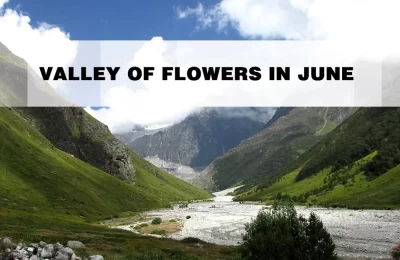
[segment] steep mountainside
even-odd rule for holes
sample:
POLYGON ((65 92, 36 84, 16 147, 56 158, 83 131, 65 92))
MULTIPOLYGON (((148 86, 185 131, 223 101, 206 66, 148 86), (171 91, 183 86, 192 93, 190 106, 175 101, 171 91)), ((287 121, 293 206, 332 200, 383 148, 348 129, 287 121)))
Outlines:
POLYGON ((299 202, 358 207, 400 207, 400 154, 399 150, 400 142, 400 108, 361 108, 332 132, 324 137, 319 143, 283 170, 280 177, 273 181, 267 180, 251 190, 241 195, 238 199, 260 200, 289 199, 299 202))
POLYGON ((323 135, 331 131, 351 113, 351 109, 347 108, 280 108, 277 111, 272 123, 257 134, 244 141, 238 146, 232 149, 223 156, 215 160, 202 174, 194 183, 209 189, 215 189, 219 190, 227 188, 231 186, 241 184, 250 185, 258 182, 268 176, 274 176, 286 166, 318 142, 323 135))
POLYGON ((257 133, 265 124, 266 117, 270 117, 268 113, 271 109, 258 109, 245 108, 232 111, 228 108, 222 108, 218 109, 204 109, 200 112, 191 115, 181 122, 158 132, 152 135, 147 135, 128 143, 128 146, 157 165, 179 176, 190 175, 198 169, 203 169, 217 157, 222 155, 231 148, 237 145, 243 140, 257 133), (253 114, 262 110, 266 112, 256 117, 251 117, 244 113, 247 109, 253 114))
MULTIPOLYGON (((73 217, 88 219, 101 219, 127 211, 139 211, 164 206, 173 201, 210 198, 210 194, 178 179, 155 167, 137 155, 120 142, 109 132, 108 128, 89 115, 82 108, 17 108, 1 107, 0 112, 0 214, 13 214, 14 210, 28 213, 46 215, 59 215, 66 218, 73 217)), ((23 70, 26 65, 22 60, 14 56, 3 46, 0 50, 0 66, 6 70, 0 70, 0 79, 7 79, 1 82, 3 88, 9 91, 1 93, 2 100, 9 100, 8 93, 26 88, 27 72, 23 70)))
POLYGON ((134 140, 135 141, 137 139, 146 135, 151 135, 161 130, 162 130, 162 128, 158 129, 147 129, 141 126, 134 126, 131 131, 122 133, 114 133, 115 137, 116 137, 121 141, 127 145, 130 146, 134 140))

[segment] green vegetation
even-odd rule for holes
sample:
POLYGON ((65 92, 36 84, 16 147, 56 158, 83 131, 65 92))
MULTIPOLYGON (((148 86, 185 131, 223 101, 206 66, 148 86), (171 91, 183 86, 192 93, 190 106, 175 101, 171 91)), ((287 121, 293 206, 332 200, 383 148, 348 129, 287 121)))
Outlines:
MULTIPOLYGON (((248 186, 254 185, 261 182, 268 182, 270 178, 275 176, 291 163, 321 140, 323 136, 335 128, 337 122, 346 117, 351 111, 346 108, 335 109, 319 108, 280 108, 271 122, 266 128, 256 135, 243 142, 237 147, 233 149, 221 157, 215 160, 210 168, 212 177, 218 189, 223 189, 240 184, 248 186)), ((265 183, 266 187, 273 183, 265 183)))
POLYGON ((303 260, 311 260, 318 259, 331 260, 338 259, 334 251, 335 245, 330 235, 323 225, 322 221, 312 212, 307 219, 297 213, 293 206, 284 206, 275 204, 272 210, 264 211, 260 211, 255 220, 246 225, 246 232, 243 238, 244 242, 240 248, 242 259, 262 259, 269 260, 280 259, 303 260))
POLYGON ((159 217, 157 217, 153 219, 151 223, 153 225, 160 225, 162 223, 162 219, 159 217))
POLYGON ((120 258, 119 260, 196 260, 200 259, 200 258, 193 256, 188 255, 180 252, 173 252, 169 254, 161 252, 151 252, 138 256, 131 255, 120 258))
MULTIPOLYGON (((134 215, 138 212, 163 207, 169 207, 171 202, 193 199, 193 200, 209 198, 210 194, 204 190, 188 184, 158 169, 132 152, 132 158, 136 171, 136 184, 132 185, 122 181, 99 169, 57 149, 35 129, 28 124, 18 112, 10 108, 0 108, 0 115, 0 204, 0 237, 9 236, 15 241, 33 242, 42 240, 51 243, 73 240, 80 240, 86 243, 88 252, 79 252, 83 257, 92 254, 102 254, 107 259, 117 259, 132 252, 144 253, 150 249, 161 250, 169 255, 171 250, 179 251, 181 244, 176 241, 143 237, 127 231, 112 229, 94 224, 98 221, 117 217, 134 215)), ((220 256, 234 252, 231 248, 208 245, 201 249, 188 245, 187 253, 207 258, 208 250, 220 256)))
POLYGON ((366 165, 365 172, 369 178, 375 178, 383 174, 400 163, 400 152, 398 148, 400 145, 400 109, 396 108, 364 108, 359 110, 340 127, 329 135, 314 148, 304 155, 301 161, 308 160, 296 179, 301 180, 319 172, 324 168, 331 167, 336 171, 350 164, 375 151, 379 151, 377 156, 366 165))
POLYGON ((135 230, 139 230, 144 227, 147 227, 149 225, 147 223, 143 223, 141 224, 140 224, 134 227, 135 230))
POLYGON ((392 249, 391 254, 394 260, 400 260, 400 244, 396 246, 392 249))
POLYGON ((270 202, 277 200, 290 201, 307 205, 316 205, 357 208, 381 208, 385 209, 400 208, 400 165, 398 148, 400 144, 400 108, 362 108, 329 134, 319 143, 301 156, 275 177, 267 178, 258 186, 242 191, 235 199, 240 200, 259 200, 270 202))
POLYGON ((169 202, 191 199, 203 199, 212 196, 202 189, 196 188, 161 171, 146 162, 137 156, 134 159, 137 181, 135 187, 112 176, 57 149, 37 131, 31 127, 15 112, 4 107, 0 111, 0 138, 2 145, 0 149, 0 207, 6 209, 23 210, 34 213, 43 212, 47 214, 63 214, 81 218, 90 221, 103 219, 125 212, 137 212, 150 209, 169 206, 169 202))
POLYGON ((170 239, 162 238, 163 239, 133 234, 133 232, 117 229, 110 229, 103 225, 96 225, 84 222, 80 218, 66 217, 63 215, 51 215, 39 213, 35 214, 23 211, 0 210, 0 237, 10 237, 15 242, 23 242, 27 244, 33 242, 44 241, 48 243, 64 243, 69 240, 78 240, 84 243, 86 247, 83 249, 76 249, 75 251, 82 259, 91 255, 98 254, 103 255, 105 259, 109 260, 130 259, 124 257, 141 257, 150 251, 155 252, 159 251, 163 255, 167 256, 175 254, 179 254, 187 257, 196 256, 202 259, 227 259, 228 257, 237 255, 237 248, 231 247, 219 246, 201 242, 201 246, 196 242, 182 242, 170 239))
POLYGON ((296 177, 301 169, 298 169, 284 176, 270 186, 261 190, 254 188, 237 196, 235 200, 259 200, 271 203, 275 200, 286 201, 290 201, 306 205, 316 205, 340 207, 361 208, 375 208, 388 209, 400 207, 400 198, 399 194, 400 184, 400 165, 394 168, 376 179, 370 180, 366 177, 361 169, 376 156, 376 152, 371 154, 356 162, 352 168, 345 168, 333 173, 331 168, 325 169, 317 174, 300 181, 296 181, 296 177))
POLYGON ((154 230, 150 233, 153 234, 159 235, 163 235, 167 234, 167 231, 165 230, 154 230))

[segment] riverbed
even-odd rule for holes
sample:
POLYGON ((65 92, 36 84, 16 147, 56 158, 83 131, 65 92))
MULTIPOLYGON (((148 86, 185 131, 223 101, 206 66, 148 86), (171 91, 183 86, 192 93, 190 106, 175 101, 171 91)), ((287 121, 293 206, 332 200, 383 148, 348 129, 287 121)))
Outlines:
MULTIPOLYGON (((390 255, 390 250, 396 243, 400 243, 400 210, 362 210, 334 209, 310 207, 296 207, 297 211, 301 214, 308 216, 311 210, 320 216, 324 224, 333 237, 337 247, 337 251, 340 256, 353 258, 366 257, 377 259, 382 258, 388 258, 390 255)), ((215 193, 214 201, 209 202, 191 203, 185 208, 180 208, 176 206, 172 209, 152 211, 145 213, 150 217, 160 217, 164 220, 177 219, 181 220, 183 223, 181 230, 168 236, 175 239, 181 239, 187 237, 195 237, 208 242, 223 245, 238 245, 242 240, 242 235, 244 232, 244 224, 250 222, 264 206, 255 204, 240 204, 231 200, 234 197, 226 195, 234 189, 230 189, 221 192, 215 193)))

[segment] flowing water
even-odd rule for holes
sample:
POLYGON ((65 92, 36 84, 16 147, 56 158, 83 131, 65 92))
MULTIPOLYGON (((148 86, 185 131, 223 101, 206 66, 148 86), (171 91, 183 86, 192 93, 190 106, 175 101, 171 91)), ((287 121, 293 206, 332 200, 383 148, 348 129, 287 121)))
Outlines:
MULTIPOLYGON (((390 256, 390 250, 396 243, 400 243, 400 210, 359 210, 339 209, 296 207, 298 213, 308 216, 311 210, 320 216, 324 224, 333 237, 337 247, 337 251, 341 256, 352 257, 386 258, 390 256)), ((239 245, 244 231, 244 224, 250 222, 264 206, 255 204, 241 204, 232 201, 232 196, 226 195, 235 189, 230 189, 221 192, 215 193, 216 196, 212 202, 190 203, 187 208, 180 208, 177 206, 172 209, 146 212, 146 214, 152 217, 160 216, 163 220, 176 219, 180 219, 184 221, 184 225, 182 230, 169 236, 176 239, 181 239, 187 237, 195 237, 208 242, 224 245, 239 245), (190 218, 186 219, 188 215, 190 218)))

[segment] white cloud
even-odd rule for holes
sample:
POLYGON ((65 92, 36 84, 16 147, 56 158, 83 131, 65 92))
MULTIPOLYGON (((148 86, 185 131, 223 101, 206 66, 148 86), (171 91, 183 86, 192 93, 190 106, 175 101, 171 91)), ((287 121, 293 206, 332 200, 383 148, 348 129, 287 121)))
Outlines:
MULTIPOLYGON (((104 89, 102 94, 103 102, 108 108, 94 110, 88 107, 86 111, 109 127, 112 132, 122 132, 131 130, 133 125, 137 124, 152 127, 163 126, 168 125, 181 120, 195 109, 193 99, 182 97, 188 97, 191 90, 185 86, 180 85, 173 81, 169 83, 165 82, 161 82, 161 72, 157 69, 171 65, 166 61, 165 54, 167 49, 166 42, 160 37, 154 37, 151 41, 145 42, 133 55, 128 65, 142 67, 149 66, 157 68, 151 81, 142 81, 138 83, 128 82, 123 82, 117 86, 111 83, 104 89), (174 98, 182 96, 181 102, 171 102, 174 98)), ((111 50, 115 50, 115 46, 111 46, 111 50)), ((199 93, 200 96, 207 93, 199 93)), ((106 51, 105 47, 103 46, 103 51, 106 51)), ((123 62, 117 61, 120 65, 123 62)), ((131 50, 126 50, 127 54, 131 50)))
MULTIPOLYGON (((28 64, 32 66, 37 71, 39 66, 68 66, 72 64, 77 53, 78 44, 70 39, 70 35, 58 27, 45 23, 41 23, 36 26, 32 24, 30 17, 12 9, 6 8, 0 9, 0 41, 5 45, 15 54, 26 60, 28 64)), ((7 0, 0 0, 0 7, 7 3, 7 0)))
POLYGON ((268 0, 223 0, 217 4, 207 8, 200 3, 195 7, 177 8, 177 17, 181 19, 192 17, 196 19, 198 29, 214 28, 222 30, 230 26, 236 29, 243 37, 268 39, 276 37, 290 39, 321 39, 347 41, 346 44, 352 44, 356 52, 360 46, 364 53, 375 52, 388 55, 399 52, 397 47, 400 40, 400 34, 396 33, 400 18, 398 14, 400 7, 400 1, 395 0, 268 0))
POLYGON ((8 0, 0 0, 0 9, 2 9, 4 5, 8 3, 8 0))

